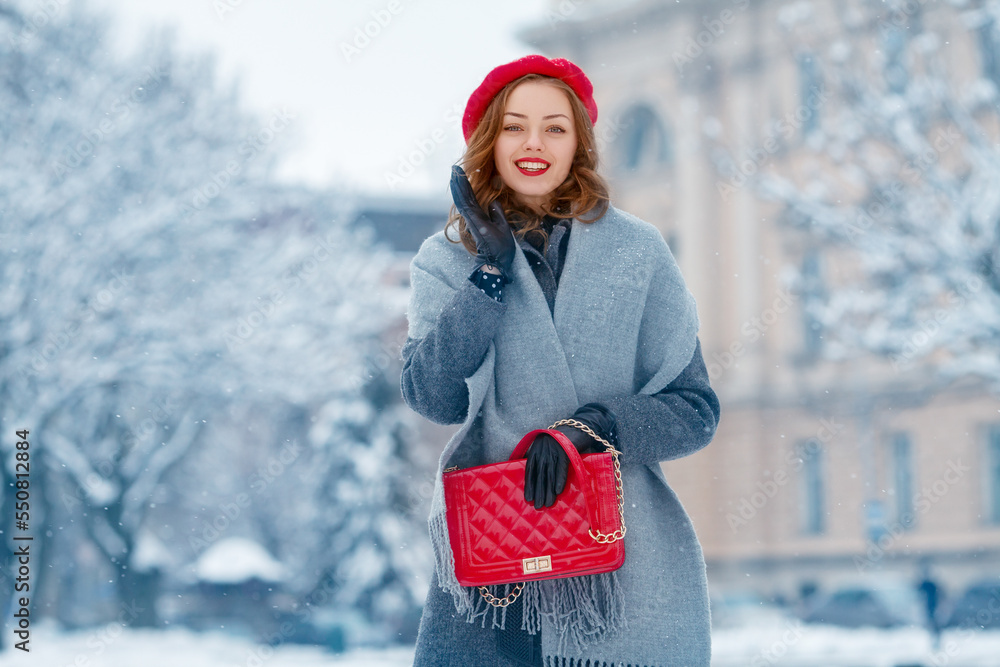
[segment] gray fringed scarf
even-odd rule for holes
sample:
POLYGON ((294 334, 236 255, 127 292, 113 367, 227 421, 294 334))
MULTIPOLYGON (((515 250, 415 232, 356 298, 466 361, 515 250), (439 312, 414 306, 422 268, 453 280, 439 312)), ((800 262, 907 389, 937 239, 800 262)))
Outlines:
MULTIPOLYGON (((692 359, 699 325, 694 301, 663 238, 654 226, 610 206, 604 217, 589 225, 574 220, 553 314, 522 251, 517 253, 513 267, 515 282, 505 287, 506 314, 479 368, 467 381, 470 407, 465 421, 447 444, 440 458, 429 523, 440 586, 453 596, 458 612, 471 622, 492 615, 492 625, 503 627, 505 613, 484 603, 475 588, 463 588, 456 579, 447 530, 441 473, 448 466, 466 467, 506 460, 524 433, 568 416, 586 402, 662 390, 692 359)), ((708 618, 703 559, 690 522, 657 466, 629 465, 627 451, 622 460, 627 525, 625 566, 614 573, 528 583, 523 593, 523 627, 532 633, 542 630, 544 654, 550 657, 625 661, 635 664, 664 664, 664 643, 678 642, 686 664, 701 664, 684 642, 705 646, 708 618), (647 597, 670 595, 680 617, 688 616, 697 638, 685 638, 683 630, 663 624, 687 622, 652 618, 635 610, 652 610, 647 597)), ((420 340, 432 330, 439 314, 474 269, 477 261, 461 244, 450 243, 441 231, 426 240, 411 265, 412 294, 408 312, 409 336, 420 340)))

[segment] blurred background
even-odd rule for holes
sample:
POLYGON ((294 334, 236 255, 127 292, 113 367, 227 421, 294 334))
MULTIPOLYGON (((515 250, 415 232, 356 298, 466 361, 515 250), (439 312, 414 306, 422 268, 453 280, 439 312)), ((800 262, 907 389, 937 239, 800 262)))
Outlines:
POLYGON ((0 664, 91 665, 408 665, 431 569, 426 519, 437 456, 453 429, 424 421, 401 402, 399 383, 410 261, 421 241, 446 223, 448 169, 462 154, 460 119, 468 95, 492 67, 529 53, 570 58, 594 82, 602 166, 616 204, 660 228, 698 301, 703 350, 724 414, 712 445, 663 469, 693 519, 706 556, 713 609, 714 665, 1000 665, 1000 0, 524 0, 496 3, 192 0, 142 4, 120 0, 0 0, 0 613, 0 664), (16 648, 23 617, 17 551, 30 535, 30 654, 16 648), (30 464, 30 486, 18 488, 18 462, 30 464))

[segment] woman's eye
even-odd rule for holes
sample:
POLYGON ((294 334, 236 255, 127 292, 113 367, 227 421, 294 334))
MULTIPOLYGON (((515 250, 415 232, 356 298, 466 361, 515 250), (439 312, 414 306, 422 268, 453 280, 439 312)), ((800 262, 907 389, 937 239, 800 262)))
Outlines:
POLYGON ((554 131, 560 133, 564 133, 565 131, 562 127, 556 126, 549 128, 550 131, 554 131))
POLYGON ((521 128, 519 126, 515 125, 509 125, 505 127, 504 128, 505 131, 513 131, 518 130, 521 128))

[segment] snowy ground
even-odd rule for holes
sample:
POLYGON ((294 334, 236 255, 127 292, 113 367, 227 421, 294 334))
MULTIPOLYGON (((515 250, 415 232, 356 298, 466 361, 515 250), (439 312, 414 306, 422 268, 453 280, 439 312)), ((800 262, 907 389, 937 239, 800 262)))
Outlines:
POLYGON ((782 622, 713 631, 713 667, 785 665, 791 667, 926 667, 945 665, 952 667, 1000 667, 1000 632, 954 630, 943 633, 938 647, 932 646, 931 637, 924 629, 906 628, 893 630, 865 629, 848 629, 829 626, 803 624, 795 619, 782 622))
MULTIPOLYGON (((58 634, 48 627, 33 629, 30 655, 17 651, 0 654, 0 666, 29 665, 51 667, 401 667, 412 665, 413 649, 356 650, 345 654, 331 654, 318 648, 290 645, 271 648, 219 633, 200 634, 185 630, 151 631, 125 630, 113 625, 84 633, 58 634)), ((900 667, 904 666, 1000 667, 1000 632, 945 632, 939 650, 932 649, 927 633, 917 629, 887 630, 850 630, 820 626, 802 625, 792 620, 780 625, 772 624, 718 630, 713 633, 713 667, 784 665, 788 667, 900 667)))
POLYGON ((124 630, 116 623, 106 627, 82 633, 56 634, 46 629, 32 630, 30 654, 8 650, 0 655, 0 667, 27 665, 43 667, 400 667, 412 665, 413 648, 372 651, 359 650, 343 654, 333 654, 316 647, 296 645, 284 645, 273 648, 219 633, 198 633, 179 629, 162 631, 124 630))

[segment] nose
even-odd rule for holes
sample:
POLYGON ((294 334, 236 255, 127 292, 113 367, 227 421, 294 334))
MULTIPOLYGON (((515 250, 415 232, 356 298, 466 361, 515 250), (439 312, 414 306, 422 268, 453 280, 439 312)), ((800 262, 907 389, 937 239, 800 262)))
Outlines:
POLYGON ((544 150, 544 145, 542 133, 537 130, 529 130, 526 134, 523 146, 525 150, 535 150, 540 151, 544 150))

